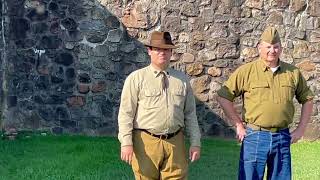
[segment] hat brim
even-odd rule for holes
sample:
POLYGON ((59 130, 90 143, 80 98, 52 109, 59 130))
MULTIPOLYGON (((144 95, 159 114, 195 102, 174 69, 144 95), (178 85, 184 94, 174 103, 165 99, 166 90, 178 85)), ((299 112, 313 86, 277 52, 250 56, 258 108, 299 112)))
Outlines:
POLYGON ((149 47, 153 47, 165 49, 175 49, 179 47, 173 45, 167 44, 154 44, 144 43, 145 46, 149 47))

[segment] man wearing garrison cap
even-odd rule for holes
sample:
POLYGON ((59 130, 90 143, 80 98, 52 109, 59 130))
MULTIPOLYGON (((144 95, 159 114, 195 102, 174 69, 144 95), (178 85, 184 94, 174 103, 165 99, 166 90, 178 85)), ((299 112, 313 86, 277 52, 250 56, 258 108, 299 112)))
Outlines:
POLYGON ((184 141, 184 131, 190 138, 190 147, 188 155, 191 162, 200 158, 200 132, 196 116, 195 101, 189 81, 186 75, 183 73, 168 67, 172 53, 172 49, 176 48, 172 42, 169 32, 163 32, 153 31, 151 35, 149 42, 145 43, 151 60, 151 64, 130 74, 125 81, 122 92, 118 118, 119 130, 118 136, 121 143, 121 159, 131 165, 136 179, 141 180, 161 180, 186 179, 187 177, 188 164, 184 141))
POLYGON ((223 85, 219 91, 217 99, 226 114, 235 124, 237 137, 242 143, 240 155, 238 179, 263 179, 265 167, 267 164, 267 179, 278 180, 282 180, 291 179, 291 163, 290 144, 298 141, 303 135, 307 124, 310 118, 313 106, 312 100, 314 96, 298 68, 284 62, 279 59, 282 49, 278 31, 272 27, 267 27, 261 36, 260 41, 258 46, 259 58, 238 68, 223 85), (300 104, 302 104, 300 121, 297 128, 290 133, 288 127, 293 122, 294 110, 294 105, 293 100, 294 96, 300 104), (242 118, 236 111, 233 105, 233 101, 238 96, 242 97, 243 103, 242 118))

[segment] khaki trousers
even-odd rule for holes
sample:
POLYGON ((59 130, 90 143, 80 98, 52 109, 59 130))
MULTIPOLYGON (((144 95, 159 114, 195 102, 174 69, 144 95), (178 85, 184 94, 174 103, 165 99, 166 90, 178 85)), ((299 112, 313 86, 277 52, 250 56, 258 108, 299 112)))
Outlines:
POLYGON ((186 149, 184 141, 184 136, 182 132, 180 132, 175 136, 167 140, 163 140, 152 136, 142 131, 136 130, 133 133, 133 144, 134 154, 132 162, 132 167, 136 180, 187 180, 188 161, 187 163, 186 149))

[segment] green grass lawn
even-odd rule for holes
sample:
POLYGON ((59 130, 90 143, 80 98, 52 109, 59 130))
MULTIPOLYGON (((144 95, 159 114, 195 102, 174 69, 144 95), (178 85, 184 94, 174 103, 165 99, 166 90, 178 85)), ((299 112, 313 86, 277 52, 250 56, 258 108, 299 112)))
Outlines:
MULTIPOLYGON (((0 140, 0 180, 119 180, 133 179, 133 175, 129 166, 119 160, 119 144, 116 138, 110 137, 93 137, 71 136, 43 136, 35 135, 30 137, 21 137, 14 141, 4 140, 0 140)), ((226 179, 227 180, 237 179, 237 171, 239 151, 240 147, 237 142, 232 140, 210 139, 204 139, 201 160, 190 165, 189 179, 199 180, 203 179, 214 180, 226 179)), ((304 142, 292 145, 293 171, 294 180, 316 180, 320 179, 320 159, 318 154, 320 151, 320 142, 304 142)))

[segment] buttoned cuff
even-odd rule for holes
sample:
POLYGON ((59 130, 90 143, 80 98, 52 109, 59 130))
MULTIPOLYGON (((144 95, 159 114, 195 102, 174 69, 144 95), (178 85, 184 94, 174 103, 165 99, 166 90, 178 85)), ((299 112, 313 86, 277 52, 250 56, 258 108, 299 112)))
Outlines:
POLYGON ((201 143, 200 138, 196 138, 198 139, 190 139, 190 146, 196 146, 201 147, 201 143))
POLYGON ((132 136, 124 136, 126 137, 122 137, 120 141, 121 145, 122 146, 120 147, 125 146, 133 145, 132 138, 132 136))

